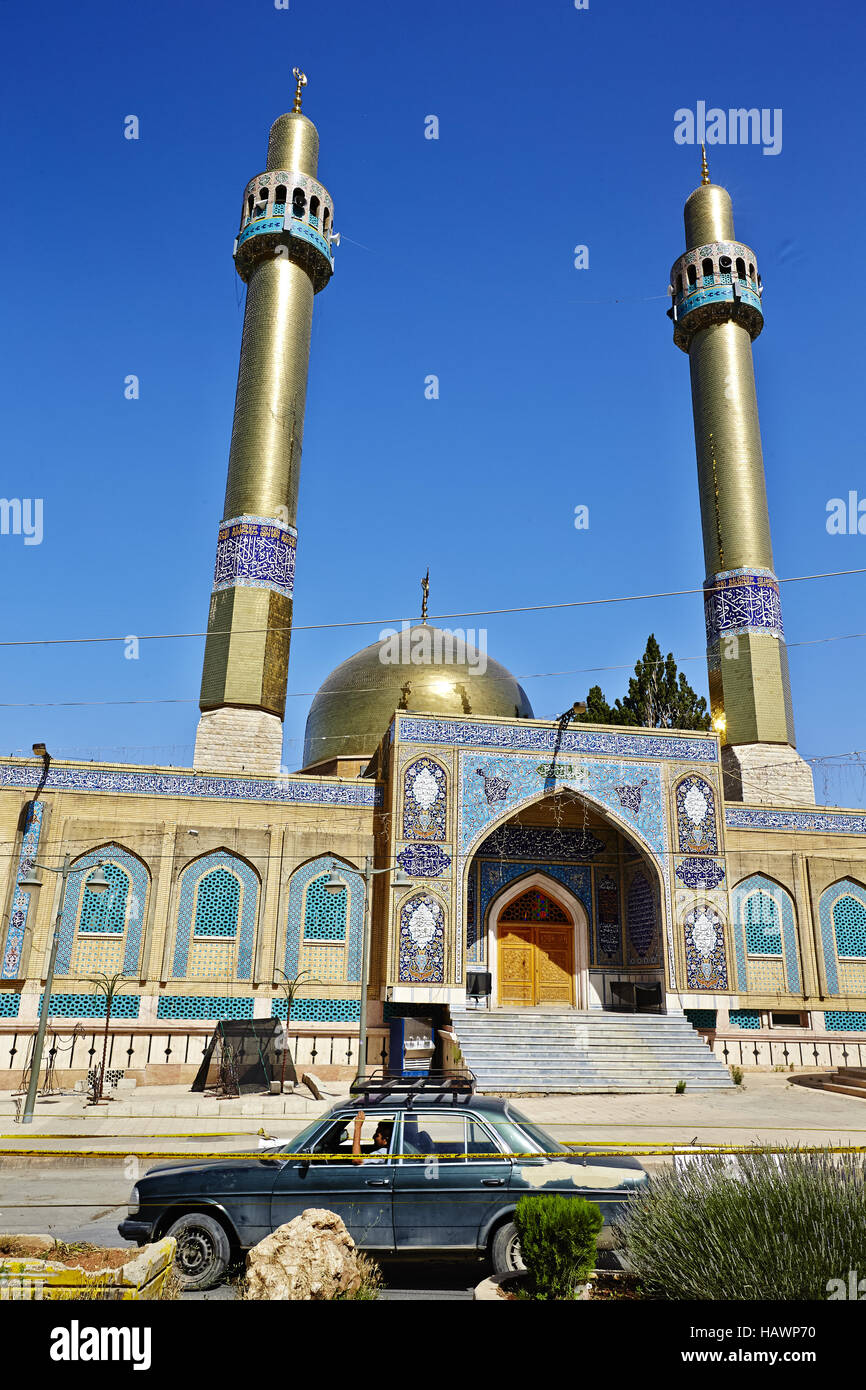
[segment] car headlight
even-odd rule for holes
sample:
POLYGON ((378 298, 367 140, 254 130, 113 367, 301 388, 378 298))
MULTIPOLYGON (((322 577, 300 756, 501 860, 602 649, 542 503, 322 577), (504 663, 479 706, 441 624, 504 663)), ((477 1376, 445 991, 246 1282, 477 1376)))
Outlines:
POLYGON ((128 1216, 131 1216, 137 1213, 140 1205, 140 1196, 138 1186, 133 1187, 128 1200, 127 1209, 128 1216))

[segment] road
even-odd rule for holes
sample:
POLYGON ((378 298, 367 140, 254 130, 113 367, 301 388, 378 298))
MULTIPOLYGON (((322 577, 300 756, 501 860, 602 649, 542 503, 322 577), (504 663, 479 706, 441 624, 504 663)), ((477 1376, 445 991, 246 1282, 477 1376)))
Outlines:
MULTIPOLYGON (((83 1241, 120 1248, 126 1244, 118 1234, 117 1225, 126 1216, 126 1205, 133 1178, 125 1176, 122 1163, 94 1164, 91 1168, 41 1162, 31 1166, 11 1168, 0 1165, 0 1230, 9 1234, 47 1234, 65 1242, 83 1241)), ((489 1272, 484 1264, 471 1262, 393 1261, 382 1262, 384 1286, 380 1297, 387 1301, 448 1301, 471 1300, 473 1287, 489 1272)), ((237 1298, 236 1288, 230 1283, 209 1292, 182 1294, 184 1300, 229 1300, 237 1298)))

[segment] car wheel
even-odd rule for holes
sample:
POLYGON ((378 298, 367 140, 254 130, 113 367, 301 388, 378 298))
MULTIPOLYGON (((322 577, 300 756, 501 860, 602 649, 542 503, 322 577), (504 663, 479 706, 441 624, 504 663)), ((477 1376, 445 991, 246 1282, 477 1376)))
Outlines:
POLYGON ((188 1213, 177 1220, 165 1231, 165 1235, 176 1239, 175 1268, 181 1287, 187 1290, 205 1290, 213 1287, 220 1282, 230 1263, 231 1249, 227 1233, 219 1221, 203 1213, 188 1213))
POLYGON ((495 1276, 500 1277, 507 1274, 525 1271, 526 1267, 522 1258, 518 1233, 514 1222, 507 1222, 495 1232, 491 1246, 491 1257, 495 1276))

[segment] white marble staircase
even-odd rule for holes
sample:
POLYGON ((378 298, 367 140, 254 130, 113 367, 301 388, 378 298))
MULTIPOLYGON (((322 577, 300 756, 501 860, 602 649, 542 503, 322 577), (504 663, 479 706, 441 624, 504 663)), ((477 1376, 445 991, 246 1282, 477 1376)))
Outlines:
POLYGON ((733 1085, 728 1068, 718 1059, 684 1016, 542 1009, 452 1010, 452 1019, 466 1065, 475 1073, 479 1091, 497 1094, 673 1091, 678 1081, 685 1081, 687 1091, 725 1089, 733 1085))

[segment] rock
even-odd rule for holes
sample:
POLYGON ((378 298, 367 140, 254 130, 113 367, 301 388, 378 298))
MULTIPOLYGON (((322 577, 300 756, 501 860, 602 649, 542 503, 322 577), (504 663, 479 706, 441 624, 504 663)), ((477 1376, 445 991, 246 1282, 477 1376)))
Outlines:
POLYGON ((311 1072, 305 1071, 302 1076, 302 1084, 306 1086, 310 1091, 315 1099, 322 1100, 323 1096, 319 1079, 311 1072))
POLYGON ((337 1295, 354 1293, 361 1285, 361 1271, 353 1240, 340 1217, 328 1210, 311 1208, 275 1231, 249 1250, 246 1259, 247 1283, 246 1297, 255 1300, 317 1301, 334 1299, 337 1295))

